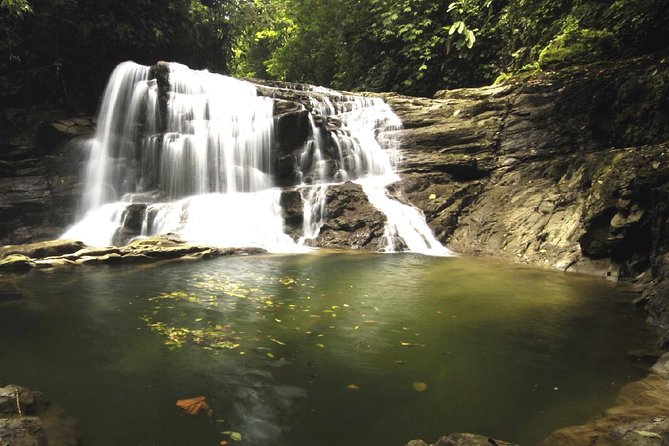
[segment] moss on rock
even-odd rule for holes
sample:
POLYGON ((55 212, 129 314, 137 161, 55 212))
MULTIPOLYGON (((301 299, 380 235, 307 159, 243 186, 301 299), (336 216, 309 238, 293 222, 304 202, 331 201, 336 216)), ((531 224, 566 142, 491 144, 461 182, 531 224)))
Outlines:
POLYGON ((559 68, 580 63, 585 63, 595 60, 602 60, 606 59, 611 55, 614 48, 614 37, 612 33, 606 30, 584 29, 576 28, 566 30, 555 37, 540 53, 538 61, 539 65, 542 69, 554 68, 559 68))

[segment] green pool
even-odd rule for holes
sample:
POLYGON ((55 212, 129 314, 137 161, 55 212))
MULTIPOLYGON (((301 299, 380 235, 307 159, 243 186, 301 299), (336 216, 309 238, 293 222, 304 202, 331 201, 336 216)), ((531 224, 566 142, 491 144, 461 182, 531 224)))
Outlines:
POLYGON ((533 446, 554 429, 587 420, 609 406, 621 386, 645 374, 629 357, 628 351, 648 345, 650 338, 627 290, 591 277, 512 266, 484 259, 340 253, 240 257, 143 267, 99 267, 47 272, 38 270, 17 278, 24 300, 0 304, 0 385, 16 383, 43 391, 79 421, 86 445, 217 445, 241 435, 241 445, 402 445, 415 437, 432 441, 449 432, 475 432, 533 446), (176 407, 176 400, 204 395, 212 408, 192 417, 176 407))

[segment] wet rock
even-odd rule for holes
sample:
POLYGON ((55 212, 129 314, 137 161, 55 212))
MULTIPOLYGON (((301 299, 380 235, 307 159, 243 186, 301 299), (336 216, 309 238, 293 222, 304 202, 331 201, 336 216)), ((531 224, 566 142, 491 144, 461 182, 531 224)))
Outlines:
POLYGON ((0 446, 77 446, 81 445, 81 439, 76 421, 52 403, 43 393, 30 390, 20 386, 11 385, 0 388, 0 446))
POLYGON ((23 271, 28 270, 34 267, 35 265, 31 258, 21 254, 10 254, 1 259, 0 260, 0 271, 23 271))
POLYGON ((303 232, 304 213, 303 206, 303 201, 300 190, 295 189, 288 190, 283 190, 280 199, 280 205, 283 211, 284 223, 284 232, 289 235, 295 240, 299 239, 303 232))
POLYGON ((0 418, 0 445, 5 446, 47 446, 47 441, 45 433, 41 423, 39 419, 35 417, 21 417, 23 418, 4 419, 0 418))
POLYGON ((53 240, 20 245, 12 245, 0 247, 0 258, 4 257, 10 254, 20 254, 32 258, 42 258, 67 254, 76 252, 83 248, 84 244, 78 241, 61 239, 57 240, 53 240))
MULTIPOLYGON (((651 57, 635 61, 634 71, 625 62, 596 67, 584 67, 566 72, 543 73, 503 85, 438 92, 433 99, 406 97, 394 94, 380 94, 403 120, 404 128, 398 132, 402 142, 402 195, 422 210, 438 239, 457 252, 500 257, 512 261, 591 273, 606 277, 633 277, 644 271, 658 253, 666 252, 669 234, 664 223, 668 219, 669 181, 669 144, 669 113, 650 97, 628 98, 632 110, 638 100, 646 100, 663 119, 652 124, 641 122, 613 98, 623 95, 629 79, 643 78, 655 72, 669 73, 667 62, 651 57), (615 104, 612 119, 629 129, 627 136, 602 119, 602 114, 611 116, 612 100, 615 104), (640 140, 648 145, 631 145, 640 140)), ((654 87, 650 84, 639 87, 641 92, 654 87)))
POLYGON ((125 245, 135 238, 141 236, 144 223, 146 220, 147 204, 141 203, 133 203, 126 207, 121 217, 121 224, 112 238, 112 245, 125 245))
POLYGON ((95 120, 91 117, 74 117, 76 118, 62 119, 51 121, 42 121, 38 128, 37 137, 37 141, 40 146, 46 148, 52 147, 55 145, 64 144, 74 138, 82 136, 92 136, 94 133, 95 120))
POLYGON ((325 220, 318 236, 313 242, 315 246, 325 248, 343 248, 379 251, 384 248, 384 231, 386 219, 384 215, 370 203, 360 185, 348 182, 343 184, 330 186, 326 193, 326 199, 325 220))
POLYGON ((467 433, 456 433, 441 437, 438 441, 431 445, 422 440, 413 440, 406 444, 406 446, 519 446, 514 444, 484 436, 467 433))
MULTIPOLYGON (((119 247, 96 248, 86 246, 80 242, 61 240, 50 241, 26 245, 19 245, 3 247, 8 253, 4 258, 0 253, 0 270, 17 271, 26 271, 33 268, 48 268, 71 267, 81 265, 110 265, 122 263, 152 263, 173 260, 188 260, 209 258, 232 255, 252 255, 266 253, 266 250, 259 248, 219 248, 189 244, 173 234, 165 235, 136 240, 127 245, 119 247), (18 254, 15 252, 24 252, 31 255, 18 254)), ((10 283, 7 293, 7 298, 14 296, 10 283)), ((3 285, 0 281, 0 299, 2 299, 3 285)))

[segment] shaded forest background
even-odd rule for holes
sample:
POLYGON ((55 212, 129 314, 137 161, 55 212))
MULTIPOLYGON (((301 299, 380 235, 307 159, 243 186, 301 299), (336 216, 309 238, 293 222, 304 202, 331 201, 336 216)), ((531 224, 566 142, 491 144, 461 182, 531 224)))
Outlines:
POLYGON ((149 65, 159 60, 176 61, 195 67, 237 76, 305 82, 346 90, 393 91, 411 95, 430 95, 439 89, 484 85, 513 74, 662 51, 669 46, 669 0, 327 0, 0 0, 0 99, 5 107, 35 104, 49 104, 79 111, 93 112, 109 74, 120 61, 130 60, 149 65))

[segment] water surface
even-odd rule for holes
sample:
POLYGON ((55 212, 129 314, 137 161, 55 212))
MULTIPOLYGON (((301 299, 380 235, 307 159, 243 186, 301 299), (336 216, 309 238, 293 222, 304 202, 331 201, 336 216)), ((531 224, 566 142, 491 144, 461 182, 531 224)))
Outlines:
POLYGON ((627 351, 644 346, 648 339, 641 316, 634 311, 629 292, 596 278, 505 265, 484 259, 388 255, 323 253, 315 255, 240 257, 139 267, 82 268, 68 271, 34 271, 18 280, 26 299, 0 305, 0 385, 17 383, 43 391, 80 422, 86 445, 218 445, 232 431, 242 434, 241 445, 402 445, 415 437, 432 441, 449 432, 477 432, 527 445, 536 444, 555 428, 585 421, 608 407, 622 385, 643 375, 643 371, 628 359, 627 351), (188 416, 175 406, 177 399, 206 395, 213 413, 188 416))

